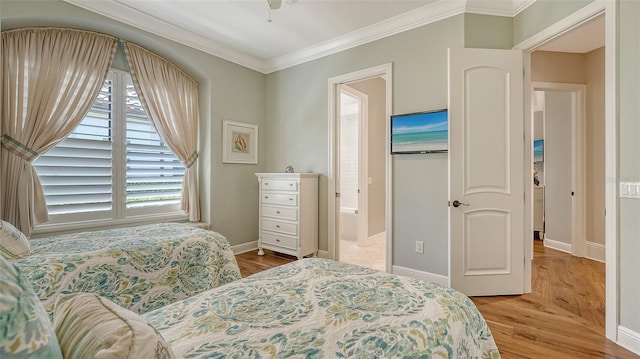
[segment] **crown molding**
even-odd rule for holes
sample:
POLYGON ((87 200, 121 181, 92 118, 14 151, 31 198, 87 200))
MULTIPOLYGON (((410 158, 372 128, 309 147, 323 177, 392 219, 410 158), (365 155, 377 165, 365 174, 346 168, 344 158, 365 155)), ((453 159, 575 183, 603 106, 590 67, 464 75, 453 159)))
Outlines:
POLYGON ((473 1, 467 0, 466 3, 465 12, 468 13, 497 16, 510 17, 514 17, 518 14, 537 1, 538 0, 513 0, 509 2, 499 1, 473 1))
POLYGON ((119 2, 116 0, 103 0, 99 1, 91 0, 62 0, 65 2, 140 29, 161 37, 166 38, 201 51, 260 72, 265 73, 265 61, 256 57, 243 53, 224 44, 172 24, 119 2))
POLYGON ((117 0, 62 0, 68 3, 151 33, 171 40, 265 74, 281 70, 320 58, 444 19, 467 12, 472 13, 499 16, 507 16, 512 17, 534 3, 537 0, 513 0, 513 10, 499 8, 491 1, 471 4, 469 0, 460 1, 440 0, 412 11, 357 30, 282 56, 266 60, 250 55, 219 42, 167 22, 149 14, 128 6, 117 0))
POLYGON ((523 11, 537 1, 538 0, 518 0, 516 1, 514 0, 514 9, 512 17, 513 16, 514 17, 523 11))
POLYGON ((266 62, 266 73, 274 72, 323 57, 409 30, 456 15, 464 13, 464 2, 454 1, 438 1, 431 4, 403 14, 329 40, 270 60, 266 62))

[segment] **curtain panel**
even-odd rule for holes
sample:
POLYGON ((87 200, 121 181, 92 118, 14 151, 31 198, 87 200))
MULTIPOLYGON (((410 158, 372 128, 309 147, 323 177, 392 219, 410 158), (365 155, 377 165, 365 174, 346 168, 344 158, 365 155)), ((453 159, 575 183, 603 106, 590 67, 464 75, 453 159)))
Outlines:
POLYGON ((148 114, 158 133, 172 151, 185 166, 185 173, 182 190, 182 209, 189 213, 189 221, 196 222, 200 220, 199 188, 197 167, 198 151, 198 83, 172 63, 142 47, 125 41, 124 46, 133 80, 144 107, 148 114))
POLYGON ((54 147, 71 133, 83 119, 100 91, 115 53, 117 42, 115 37, 88 31, 58 28, 24 28, 2 31, 2 149, 2 185, 0 190, 2 195, 2 218, 13 224, 28 236, 36 224, 48 221, 48 215, 44 194, 37 174, 31 164, 36 158, 54 147))

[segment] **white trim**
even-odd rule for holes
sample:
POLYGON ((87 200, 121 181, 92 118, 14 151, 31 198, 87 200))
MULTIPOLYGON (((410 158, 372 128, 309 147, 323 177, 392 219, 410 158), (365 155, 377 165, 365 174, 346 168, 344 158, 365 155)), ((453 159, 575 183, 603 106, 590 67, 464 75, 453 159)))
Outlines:
POLYGON ((618 314, 618 298, 619 294, 618 271, 618 231, 617 226, 618 220, 617 207, 618 201, 617 152, 616 95, 617 87, 616 76, 616 65, 617 61, 616 54, 616 13, 617 9, 616 2, 607 0, 595 0, 580 9, 554 24, 516 45, 513 49, 520 49, 530 53, 543 44, 575 28, 601 14, 605 13, 605 182, 605 200, 606 220, 605 229, 606 263, 605 334, 608 339, 616 342, 618 333, 617 329, 619 321, 618 314))
POLYGON ((412 11, 354 31, 288 54, 268 60, 265 66, 267 74, 333 54, 406 31, 464 13, 465 1, 459 1, 441 0, 412 11))
POLYGON ((406 31, 464 13, 465 9, 465 1, 459 1, 441 0, 411 11, 377 23, 285 55, 265 60, 234 49, 222 43, 177 26, 134 8, 121 3, 116 0, 62 0, 68 3, 151 33, 174 41, 249 68, 266 74, 307 62, 406 31))
POLYGON ((606 255, 605 244, 587 241, 585 244, 585 257, 589 259, 605 263, 606 255))
MULTIPOLYGON (((258 250, 258 240, 232 246, 231 248, 235 256, 236 255, 252 251, 256 251, 258 250)), ((256 253, 257 256, 257 251, 256 253)))
POLYGON ((585 257, 586 219, 586 177, 585 173, 586 163, 586 85, 581 84, 542 82, 532 82, 532 90, 568 92, 572 94, 572 119, 571 148, 572 152, 571 157, 571 173, 572 189, 575 193, 571 200, 572 209, 571 224, 571 243, 572 255, 580 257, 585 257))
POLYGON ((545 247, 557 250, 571 254, 572 252, 572 245, 564 242, 556 241, 545 237, 544 241, 544 245, 545 247))
POLYGON ((40 224, 33 230, 31 238, 38 238, 50 235, 54 235, 79 232, 88 230, 92 231, 125 227, 137 225, 168 222, 179 222, 188 221, 188 216, 182 212, 170 212, 170 213, 143 215, 114 219, 82 220, 84 221, 61 223, 52 223, 40 224))
POLYGON ((392 273, 396 275, 399 275, 427 281, 439 284, 445 286, 449 286, 449 277, 441 275, 428 272, 425 272, 409 268, 398 266, 393 266, 392 273))
MULTIPOLYGON (((327 225, 328 233, 327 237, 328 245, 327 257, 333 259, 339 259, 339 242, 338 227, 336 220, 336 183, 338 174, 336 170, 337 162, 335 158, 336 154, 336 143, 337 97, 339 93, 338 85, 358 81, 382 75, 385 79, 386 123, 386 135, 385 144, 386 148, 390 148, 389 124, 392 107, 392 63, 381 65, 334 77, 328 79, 328 167, 327 176, 328 180, 327 189, 327 225)), ((386 271, 389 272, 391 268, 392 248, 391 238, 390 238, 392 218, 391 207, 392 172, 390 151, 387 151, 386 160, 386 206, 385 210, 387 239, 386 264, 386 271)))
POLYGON ((90 0, 62 0, 65 2, 123 23, 146 31, 159 36, 182 44, 232 62, 260 72, 265 73, 266 65, 264 61, 256 57, 248 55, 232 48, 222 43, 177 26, 148 14, 144 12, 121 3, 116 0, 104 0, 100 1, 90 0))
POLYGON ((538 0, 514 0, 514 11, 512 16, 514 17, 526 9, 537 1, 538 0), (520 1, 519 2, 519 3, 516 2, 520 1))
POLYGON ((559 37, 603 13, 608 4, 609 0, 594 0, 594 1, 569 15, 565 18, 551 25, 545 29, 526 39, 514 46, 514 49, 530 52, 534 51, 538 47, 558 37, 559 37))
POLYGON ((467 1, 465 12, 468 13, 497 16, 514 17, 519 13, 523 11, 537 0, 512 0, 510 1, 486 1, 482 2, 478 1, 467 1))
POLYGON ((281 70, 346 50, 358 46, 467 12, 479 14, 514 17, 537 0, 517 0, 505 7, 499 2, 474 3, 470 5, 465 1, 440 0, 414 10, 308 47, 303 49, 270 59, 264 59, 244 53, 223 43, 178 26, 115 0, 62 0, 68 3, 151 33, 260 72, 266 74, 281 70))
POLYGON ((623 326, 618 326, 618 340, 617 344, 635 353, 636 354, 640 355, 640 334, 634 331, 623 326))
POLYGON ((617 127, 617 100, 616 96, 617 86, 617 54, 617 41, 616 37, 617 27, 616 19, 617 15, 617 7, 615 2, 605 2, 604 6, 605 12, 605 164, 605 209, 606 213, 605 234, 606 259, 605 264, 606 277, 605 322, 606 338, 617 342, 616 329, 619 323, 619 303, 618 244, 618 191, 617 162, 618 158, 617 127))

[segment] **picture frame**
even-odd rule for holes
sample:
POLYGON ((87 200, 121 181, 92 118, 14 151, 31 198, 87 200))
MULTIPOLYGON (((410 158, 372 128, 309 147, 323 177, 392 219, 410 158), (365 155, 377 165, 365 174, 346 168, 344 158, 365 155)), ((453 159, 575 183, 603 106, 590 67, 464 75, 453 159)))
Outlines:
POLYGON ((223 120, 223 163, 258 164, 258 125, 235 121, 223 120))
POLYGON ((534 140, 533 147, 534 163, 544 162, 544 142, 543 138, 538 140, 534 140))

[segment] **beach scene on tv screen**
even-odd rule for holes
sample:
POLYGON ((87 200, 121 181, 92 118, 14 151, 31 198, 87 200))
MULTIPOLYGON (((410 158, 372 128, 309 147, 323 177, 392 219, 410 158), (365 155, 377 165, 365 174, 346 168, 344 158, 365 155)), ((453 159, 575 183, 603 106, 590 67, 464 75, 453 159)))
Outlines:
POLYGON ((392 122, 392 152, 418 152, 441 151, 446 151, 448 147, 448 120, 447 111, 439 111, 437 112, 423 113, 395 116, 392 122))

